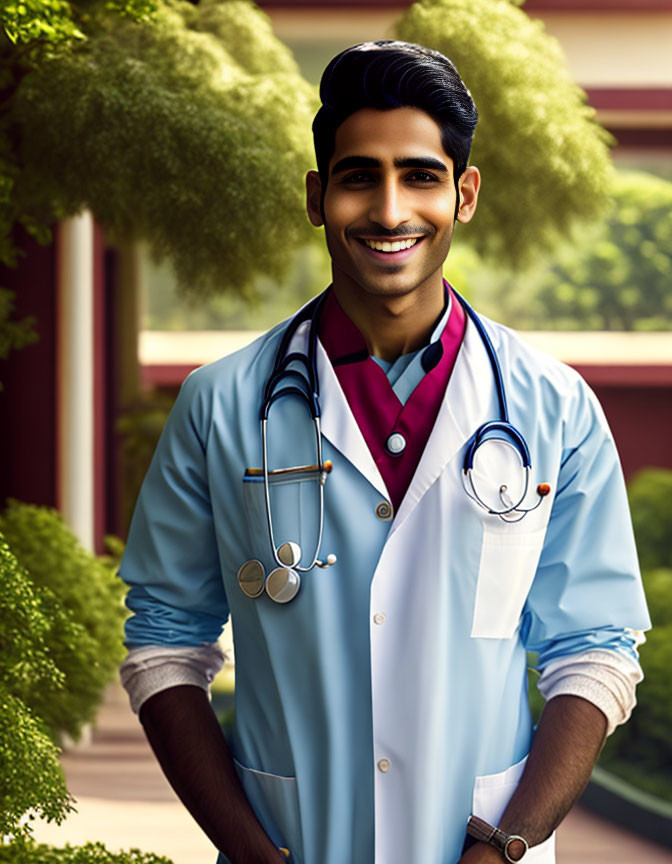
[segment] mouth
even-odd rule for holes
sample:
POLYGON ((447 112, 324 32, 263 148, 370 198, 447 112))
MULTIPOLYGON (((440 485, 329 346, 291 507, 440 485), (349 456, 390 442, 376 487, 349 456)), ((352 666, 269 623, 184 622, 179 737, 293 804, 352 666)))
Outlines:
POLYGON ((379 260, 398 261, 409 257, 425 238, 420 237, 390 240, 372 239, 357 237, 358 243, 366 249, 368 253, 379 260))

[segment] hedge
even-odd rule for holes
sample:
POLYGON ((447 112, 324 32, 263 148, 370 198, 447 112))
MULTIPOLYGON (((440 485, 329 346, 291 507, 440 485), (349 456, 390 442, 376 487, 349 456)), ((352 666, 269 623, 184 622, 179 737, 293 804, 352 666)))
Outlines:
POLYGON ((50 658, 63 674, 63 686, 56 691, 42 685, 33 687, 25 696, 26 703, 41 717, 56 736, 62 731, 77 739, 84 723, 93 720, 105 687, 114 676, 123 656, 123 622, 126 614, 123 604, 124 586, 115 576, 116 564, 113 560, 97 557, 83 548, 57 511, 11 500, 0 518, 0 528, 18 559, 36 585, 42 588, 42 604, 50 627, 46 639, 50 658))
POLYGON ((134 849, 126 851, 112 852, 100 843, 87 843, 81 846, 73 847, 69 845, 59 848, 28 841, 15 842, 5 846, 0 845, 0 864, 174 864, 171 860, 163 856, 134 849))
POLYGON ((53 621, 48 615, 53 599, 35 585, 0 535, 0 754, 0 836, 25 833, 30 827, 22 818, 29 810, 49 820, 62 821, 72 805, 58 757, 59 750, 50 739, 43 721, 28 704, 41 689, 46 700, 57 697, 65 679, 50 655, 48 641, 52 633, 53 621))

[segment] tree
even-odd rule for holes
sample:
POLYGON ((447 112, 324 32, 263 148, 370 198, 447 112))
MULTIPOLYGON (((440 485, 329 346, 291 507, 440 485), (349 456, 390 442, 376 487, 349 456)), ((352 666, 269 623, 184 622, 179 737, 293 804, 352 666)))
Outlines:
POLYGON ((538 303, 545 318, 561 329, 639 330, 662 330, 672 328, 672 296, 670 289, 672 278, 672 182, 641 172, 617 174, 613 186, 613 197, 605 220, 591 228, 562 251, 540 285, 538 303))
MULTIPOLYGON (((295 250, 313 237, 303 212, 302 176, 313 160, 309 126, 317 104, 315 91, 303 80, 288 50, 273 35, 267 18, 247 0, 204 0, 197 6, 177 0, 160 3, 149 24, 140 13, 123 22, 109 12, 109 4, 80 0, 73 3, 75 32, 65 31, 58 48, 44 53, 39 64, 24 64, 11 101, 11 117, 19 145, 20 168, 13 178, 14 197, 25 223, 37 231, 50 218, 90 207, 99 222, 120 238, 147 239, 156 257, 171 256, 181 288, 192 295, 221 291, 249 295, 254 274, 283 277, 295 250)), ((507 0, 420 0, 398 21, 398 36, 441 49, 457 60, 483 113, 473 158, 482 166, 489 189, 470 237, 478 249, 502 261, 520 263, 536 250, 549 248, 576 217, 594 218, 606 196, 604 180, 609 170, 606 133, 596 124, 580 90, 571 83, 558 44, 507 0)), ((114 8, 129 9, 128 1, 116 0, 114 8)))
MULTIPOLYGON (((17 192, 25 167, 22 162, 18 141, 20 133, 12 117, 13 98, 26 71, 39 65, 44 59, 65 54, 85 38, 85 24, 90 14, 91 4, 70 4, 61 0, 5 0, 0 7, 0 264, 16 267, 19 251, 15 239, 17 226, 21 226, 40 242, 47 243, 51 239, 48 224, 53 218, 47 203, 42 202, 40 219, 23 205, 17 192)), ((14 298, 12 292, 0 287, 0 358, 5 359, 12 351, 37 340, 32 316, 17 320, 13 317, 14 298)), ((139 22, 147 20, 156 9, 154 0, 107 0, 106 8, 110 14, 116 14, 139 22)))
POLYGON ((580 231, 576 231, 543 261, 521 273, 489 266, 477 259, 468 262, 468 284, 473 298, 483 312, 519 329, 594 330, 672 330, 672 298, 669 287, 672 276, 672 182, 641 172, 615 172, 610 189, 611 200, 604 218, 580 231))
POLYGON ((75 3, 73 8, 88 9, 80 27, 86 38, 51 51, 22 73, 11 100, 11 119, 17 140, 21 169, 13 180, 15 212, 27 214, 28 224, 44 226, 49 219, 88 208, 113 237, 147 240, 157 257, 171 256, 181 286, 193 295, 215 290, 246 291, 254 273, 283 274, 296 247, 311 240, 311 230, 303 212, 303 175, 312 162, 310 124, 316 106, 314 90, 302 79, 288 49, 273 36, 268 18, 246 0, 206 0, 197 6, 178 0, 161 3, 149 24, 112 16, 103 4, 75 3))
POLYGON ((453 60, 470 90, 481 114, 473 145, 472 162, 482 171, 484 192, 474 221, 460 233, 477 251, 499 265, 518 267, 554 248, 577 220, 591 221, 601 215, 608 200, 610 165, 608 148, 612 138, 596 123, 594 110, 587 105, 583 91, 572 82, 559 42, 546 33, 541 22, 532 20, 509 0, 418 0, 402 16, 395 27, 398 38, 435 48, 453 60))

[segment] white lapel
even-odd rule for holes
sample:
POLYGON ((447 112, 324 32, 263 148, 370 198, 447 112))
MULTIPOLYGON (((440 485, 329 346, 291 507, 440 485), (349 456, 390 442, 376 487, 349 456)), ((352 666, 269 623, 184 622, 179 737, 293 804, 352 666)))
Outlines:
POLYGON ((488 420, 497 418, 494 378, 486 349, 474 324, 467 317, 467 324, 463 340, 435 423, 415 473, 394 520, 391 533, 398 529, 457 452, 471 437, 479 426, 488 420))
MULTIPOLYGON (((321 428, 323 436, 350 461, 353 465, 364 477, 384 498, 389 499, 389 494, 383 479, 354 416, 324 348, 318 338, 317 351, 317 366, 321 415, 321 428)), ((288 352, 295 351, 306 352, 310 322, 304 322, 298 329, 290 343, 288 352)))

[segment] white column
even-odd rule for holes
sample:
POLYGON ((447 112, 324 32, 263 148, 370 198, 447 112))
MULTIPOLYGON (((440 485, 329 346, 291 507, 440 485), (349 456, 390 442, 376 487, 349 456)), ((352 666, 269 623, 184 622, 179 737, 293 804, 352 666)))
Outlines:
POLYGON ((93 266, 94 227, 91 213, 86 213, 62 222, 58 232, 58 377, 59 447, 58 460, 60 509, 65 519, 84 547, 93 551, 94 543, 94 418, 93 387, 94 373, 93 328, 94 273, 93 266))

